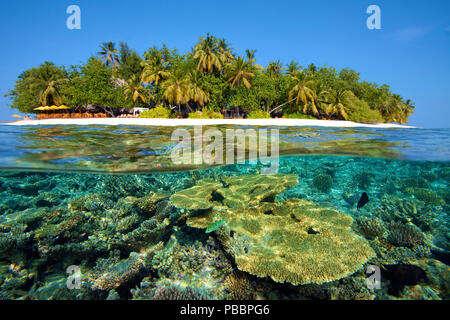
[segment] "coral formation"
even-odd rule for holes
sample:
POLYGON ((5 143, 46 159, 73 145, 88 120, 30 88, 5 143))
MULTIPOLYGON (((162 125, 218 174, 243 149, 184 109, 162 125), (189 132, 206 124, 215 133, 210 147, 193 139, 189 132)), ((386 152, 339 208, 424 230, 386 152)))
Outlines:
POLYGON ((322 192, 327 193, 329 192, 332 186, 332 183, 333 181, 331 176, 327 174, 320 174, 316 176, 315 176, 312 183, 314 188, 315 188, 322 192))
POLYGON ((227 295, 227 299, 232 300, 253 300, 253 291, 251 287, 250 282, 245 274, 241 272, 234 272, 226 277, 225 282, 225 287, 228 293, 227 295))
MULTIPOLYGON (((358 270, 374 253, 366 241, 356 236, 351 230, 352 218, 334 210, 322 208, 307 201, 299 200, 292 200, 281 203, 271 202, 276 194, 293 185, 297 178, 279 175, 279 176, 248 178, 244 176, 223 178, 224 184, 209 189, 209 195, 201 195, 206 199, 211 199, 207 203, 211 210, 191 215, 187 221, 188 225, 198 228, 207 228, 218 219, 228 220, 218 231, 218 237, 222 244, 234 257, 239 269, 261 277, 269 276, 280 283, 286 281, 294 284, 321 283, 341 278, 358 270), (249 221, 255 221, 262 227, 248 231, 249 221), (273 181, 272 186, 276 186, 276 190, 269 190, 265 179, 273 181), (220 201, 214 201, 213 192, 221 195, 220 201), (241 192, 250 188, 252 192, 243 197, 241 192), (280 183, 272 180, 279 179, 280 183)), ((176 195, 171 198, 177 206, 183 206, 184 202, 176 195)), ((181 193, 195 195, 188 189, 181 193)), ((205 185, 200 180, 199 185, 205 185)))
POLYGON ((419 228, 412 224, 405 224, 397 222, 391 222, 387 227, 389 231, 388 240, 393 244, 399 246, 410 247, 410 248, 415 246, 424 244, 425 239, 424 235, 419 228))
POLYGON ((272 176, 259 175, 260 165, 239 164, 201 170, 146 174, 109 175, 84 173, 7 171, 0 173, 0 299, 295 299, 449 299, 449 246, 450 171, 446 162, 419 162, 369 158, 320 156, 310 157, 289 156, 280 158, 280 174, 272 176), (396 292, 387 283, 380 290, 370 291, 365 285, 367 275, 362 267, 368 264, 378 265, 386 270, 398 265, 416 266, 424 272, 427 280, 414 285, 402 284, 396 292), (82 272, 81 289, 67 290, 67 268, 70 264, 79 266, 82 272), (359 212, 355 207, 361 194, 361 187, 370 195, 370 203, 359 212), (313 186, 313 180, 321 174, 324 178, 324 192, 313 186), (359 238, 351 229, 366 239, 359 238))
POLYGON ((382 220, 377 218, 372 218, 364 217, 357 220, 357 222, 358 226, 365 236, 370 239, 381 237, 385 234, 386 231, 382 220))

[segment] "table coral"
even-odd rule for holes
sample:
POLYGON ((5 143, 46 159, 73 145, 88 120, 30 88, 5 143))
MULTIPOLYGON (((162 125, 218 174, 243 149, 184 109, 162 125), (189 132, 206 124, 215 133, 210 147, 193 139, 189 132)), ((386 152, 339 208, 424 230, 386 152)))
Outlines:
MULTIPOLYGON (((293 284, 322 283, 335 280, 350 275, 362 267, 364 263, 375 254, 366 241, 351 231, 352 218, 337 211, 317 206, 307 201, 295 199, 284 202, 275 202, 275 196, 296 184, 297 177, 293 175, 279 175, 275 176, 248 176, 222 178, 222 184, 216 183, 214 187, 209 181, 199 181, 199 185, 209 184, 208 193, 202 193, 203 207, 210 210, 193 211, 187 221, 188 226, 205 229, 221 219, 226 219, 226 223, 216 231, 224 249, 234 256, 236 264, 239 269, 261 277, 268 276, 278 282, 289 282, 293 284), (243 250, 235 250, 236 241, 243 241, 247 243, 243 250)), ((172 202, 179 208, 192 209, 191 205, 185 201, 188 196, 197 204, 198 186, 182 191, 171 198, 172 202)))

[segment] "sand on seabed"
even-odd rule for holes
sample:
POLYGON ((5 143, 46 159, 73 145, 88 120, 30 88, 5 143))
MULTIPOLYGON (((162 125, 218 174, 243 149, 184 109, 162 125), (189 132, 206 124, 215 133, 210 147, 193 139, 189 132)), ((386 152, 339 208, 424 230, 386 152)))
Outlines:
POLYGON ((75 119, 56 119, 34 120, 22 120, 6 123, 9 125, 17 125, 21 126, 28 125, 131 125, 154 126, 166 126, 170 127, 179 126, 210 125, 231 125, 254 126, 284 126, 288 127, 292 126, 325 127, 360 127, 383 128, 414 128, 414 127, 396 124, 378 123, 374 124, 360 123, 349 121, 327 120, 293 119, 168 119, 146 118, 89 118, 75 119))

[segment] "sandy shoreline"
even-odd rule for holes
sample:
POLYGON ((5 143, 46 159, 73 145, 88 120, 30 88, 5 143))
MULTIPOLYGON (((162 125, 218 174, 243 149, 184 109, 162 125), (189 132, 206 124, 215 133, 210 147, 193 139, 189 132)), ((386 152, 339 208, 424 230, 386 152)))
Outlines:
POLYGON ((21 120, 4 124, 21 126, 34 125, 131 125, 154 126, 170 126, 168 127, 181 126, 208 125, 231 125, 254 126, 307 126, 311 127, 315 126, 320 127, 358 127, 381 128, 413 128, 415 127, 402 125, 381 123, 377 124, 371 124, 359 123, 348 121, 320 120, 298 119, 163 119, 141 118, 85 118, 81 119, 57 119, 35 120, 21 120))

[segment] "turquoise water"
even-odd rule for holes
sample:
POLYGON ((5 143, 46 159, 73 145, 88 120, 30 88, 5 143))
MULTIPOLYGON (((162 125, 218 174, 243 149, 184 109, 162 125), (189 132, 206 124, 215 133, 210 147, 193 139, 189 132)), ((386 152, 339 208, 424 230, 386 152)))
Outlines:
POLYGON ((450 295, 448 260, 449 249, 450 163, 450 130, 412 129, 324 128, 280 128, 280 166, 277 175, 267 178, 261 175, 261 165, 248 163, 220 166, 173 165, 169 155, 174 145, 170 138, 173 129, 120 126, 49 126, 17 127, 2 125, 0 129, 0 260, 0 298, 5 299, 448 299, 450 295), (380 266, 381 284, 380 289, 371 289, 366 285, 368 265, 380 266), (358 210, 356 206, 363 192, 368 194, 369 202, 358 210), (70 265, 80 269, 80 277, 66 270, 70 265))

